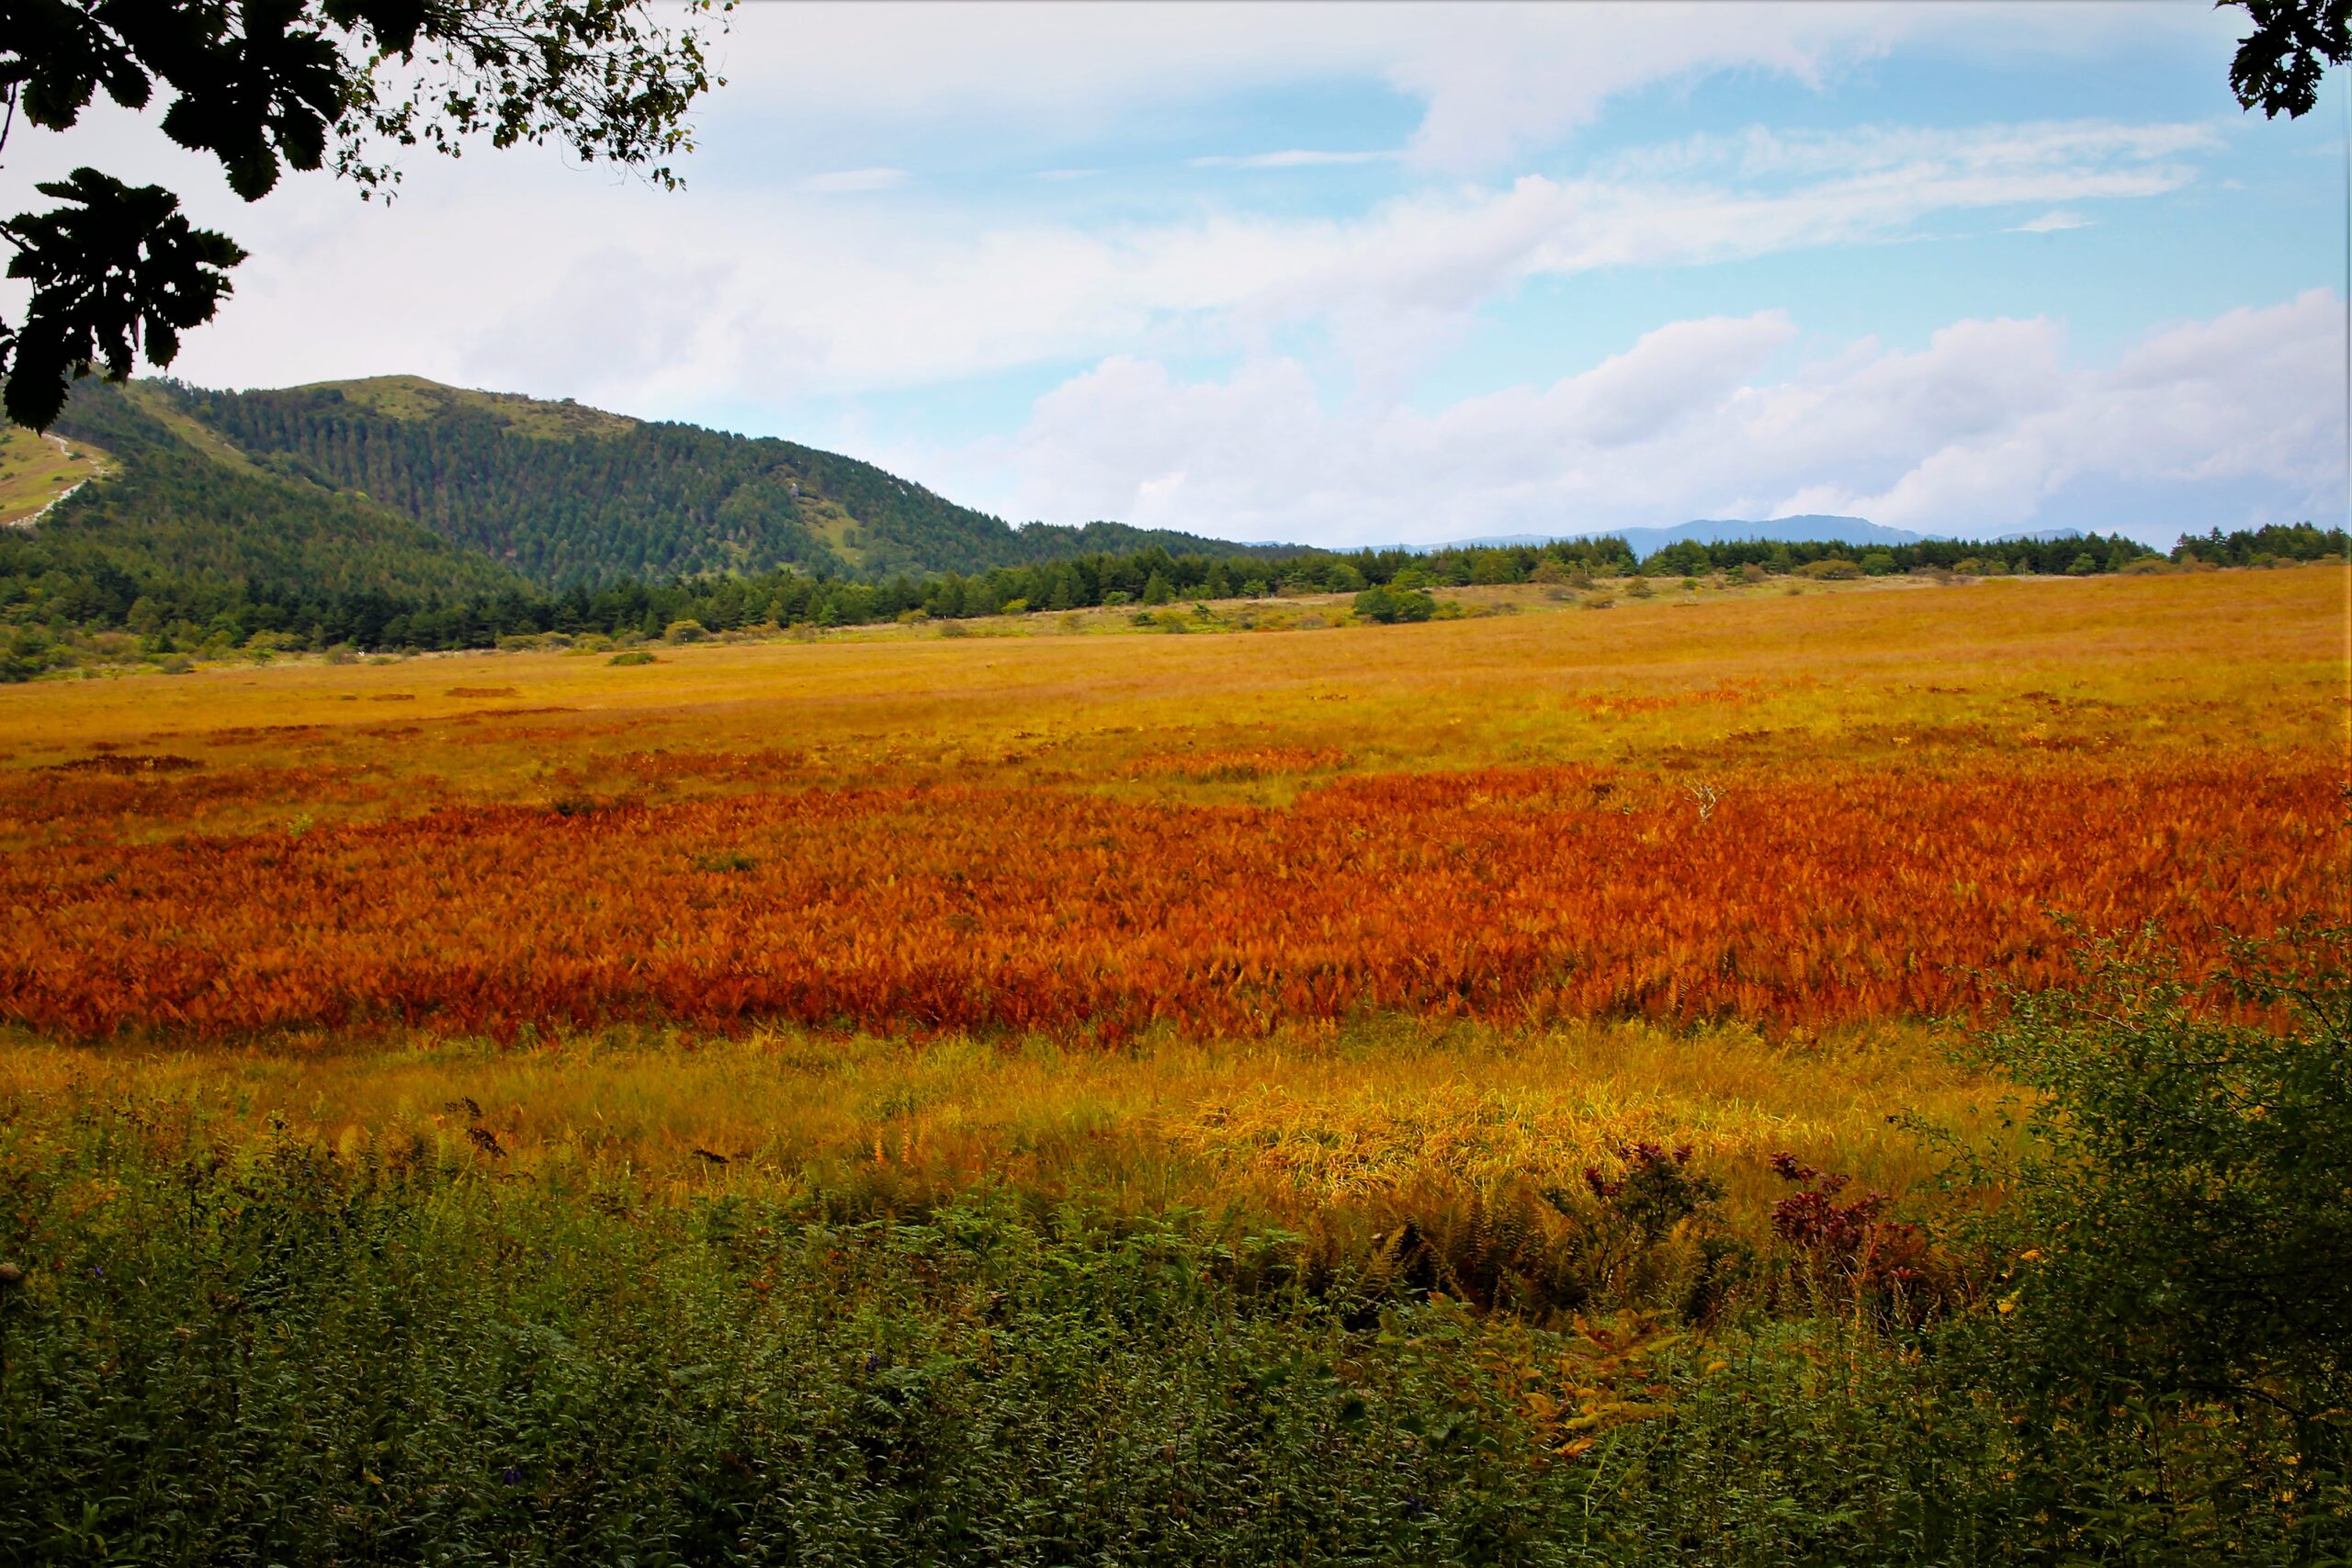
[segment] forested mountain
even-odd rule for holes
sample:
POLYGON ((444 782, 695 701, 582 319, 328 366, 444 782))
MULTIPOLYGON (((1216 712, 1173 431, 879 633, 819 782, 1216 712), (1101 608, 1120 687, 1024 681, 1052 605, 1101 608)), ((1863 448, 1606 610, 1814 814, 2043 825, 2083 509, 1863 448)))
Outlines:
POLYGON ((783 568, 879 580, 897 573, 965 572, 1150 546, 1235 556, 1252 552, 1223 542, 1097 523, 1086 528, 1015 528, 865 463, 781 440, 747 438, 684 424, 640 422, 570 404, 460 390, 408 376, 241 393, 161 388, 187 414, 248 456, 325 487, 359 493, 548 587, 783 568))

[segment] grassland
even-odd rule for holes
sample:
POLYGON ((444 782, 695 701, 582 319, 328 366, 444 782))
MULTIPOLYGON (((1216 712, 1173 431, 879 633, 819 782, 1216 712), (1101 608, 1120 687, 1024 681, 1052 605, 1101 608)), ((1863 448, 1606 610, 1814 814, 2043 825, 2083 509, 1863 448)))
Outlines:
POLYGON ((889 632, 667 648, 648 666, 552 651, 203 671, 0 690, 0 1254, 32 1267, 0 1300, 12 1407, 0 1462, 58 1495, 0 1516, 8 1544, 61 1560, 622 1555, 650 1561, 1710 1561, 2330 1560, 2344 1479, 2225 1412, 2162 1418, 2165 1477, 2131 1479, 2129 1422, 2022 1459, 1999 1403, 1928 1382, 1905 1325, 1983 1305, 2000 1281, 1922 1243, 2001 1194, 1938 1185, 1957 1146, 1997 1163, 2021 1148, 2001 1079, 1951 1054, 1967 1030, 2073 971, 2067 921, 2157 931, 2196 969, 2222 958, 2222 931, 2258 937, 2346 908, 2346 578, 2315 570, 1694 594, 1583 611, 1519 590, 1482 595, 1516 612, 1407 626, 1217 635, 889 632), (1777 1154, 1890 1195, 1834 1242, 1792 1229, 1777 1154), (234 1396, 243 1453, 174 1495, 168 1457, 222 1443, 207 1404, 234 1396))
POLYGON ((105 471, 105 456, 88 446, 9 425, 0 429, 0 526, 25 525, 74 488, 105 471))

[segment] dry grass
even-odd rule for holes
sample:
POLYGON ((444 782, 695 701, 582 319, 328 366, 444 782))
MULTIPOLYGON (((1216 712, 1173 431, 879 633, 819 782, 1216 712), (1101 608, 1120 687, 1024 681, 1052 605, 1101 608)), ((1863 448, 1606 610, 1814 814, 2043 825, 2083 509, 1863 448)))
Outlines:
MULTIPOLYGON (((1319 1210, 1523 1182, 1573 1186, 1581 1168, 1637 1138, 1691 1144, 1705 1166, 1732 1179, 1736 1210, 1755 1222, 1774 1189, 1764 1160, 1782 1148, 1900 1191, 1925 1174, 1928 1156, 1891 1120, 1900 1115, 1973 1133, 1984 1123, 1997 1094, 1951 1068, 1926 1031, 1891 1025, 1771 1043, 1743 1029, 1673 1032, 1634 1022, 1515 1033, 1395 1021, 1334 1040, 1158 1041, 1118 1053, 1065 1049, 1043 1039, 1000 1046, 768 1032, 695 1043, 617 1035, 513 1050, 443 1042, 311 1051, 163 1050, 71 1053, 17 1032, 0 1040, 0 1102, 13 1105, 26 1138, 96 1102, 188 1118, 235 1144, 275 1129, 332 1146, 420 1134, 452 1158, 494 1158, 510 1173, 627 1166, 650 1186, 685 1195, 725 1186, 771 1192, 824 1187, 918 1201, 985 1181, 1047 1196, 1081 1193, 1128 1207, 1241 1208, 1304 1222, 1319 1210), (494 1156, 470 1134, 477 1126, 495 1135, 494 1156)), ((17 1142, 12 1158, 38 1157, 33 1143, 17 1142)))

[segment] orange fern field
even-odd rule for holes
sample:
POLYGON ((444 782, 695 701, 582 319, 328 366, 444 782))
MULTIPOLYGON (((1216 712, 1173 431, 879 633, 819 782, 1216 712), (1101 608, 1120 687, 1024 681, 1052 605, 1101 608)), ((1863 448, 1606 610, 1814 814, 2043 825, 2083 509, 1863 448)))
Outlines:
POLYGON ((2053 976, 2061 917, 2100 930, 2152 923, 2191 951, 2345 899, 2344 574, 2313 570, 1968 587, 1899 586, 1573 613, 1500 591, 1463 621, 1252 635, 866 639, 684 649, 638 670, 539 653, 42 685, 0 694, 0 1018, 57 1037, 220 1038, 379 1027, 503 1039, 631 1021, 733 1030, 763 1020, 929 1035, 976 1031, 1116 1041, 1147 1030, 1244 1036, 1391 1011, 1514 1027, 1609 1016, 1815 1026, 1957 1013, 2053 976))
POLYGON ((2055 908, 2102 928, 2150 919, 2187 942, 2214 924, 2256 931, 2327 896, 2335 777, 2314 760, 2276 771, 2200 763, 2019 765, 1978 783, 1909 769, 1725 773, 1711 807, 1632 769, 1541 767, 1341 780, 1286 807, 1136 804, 1060 791, 944 786, 801 790, 662 806, 450 807, 394 824, 104 848, 60 844, 15 854, 4 885, 6 1004, 17 1021, 85 1036, 151 1025, 223 1034, 276 1026, 390 1021, 511 1035, 519 1025, 588 1027, 623 1018, 728 1026, 756 1018, 936 1030, 1262 1032, 1282 1022, 1388 1009, 1536 1023, 1596 1013, 1826 1022, 1965 1009, 1992 983, 2042 979, 2055 908))

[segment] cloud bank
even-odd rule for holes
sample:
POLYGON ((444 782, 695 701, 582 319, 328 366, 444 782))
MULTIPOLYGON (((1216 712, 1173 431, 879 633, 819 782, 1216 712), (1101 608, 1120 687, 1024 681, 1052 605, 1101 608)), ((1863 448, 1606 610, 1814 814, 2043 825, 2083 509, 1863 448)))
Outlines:
POLYGON ((1421 542, 1502 532, 1568 532, 1678 523, 1691 517, 1849 513, 1922 532, 1990 536, 2043 520, 2045 504, 2087 480, 2210 488, 2216 525, 2240 522, 2226 484, 2253 478, 2294 487, 2312 515, 2332 515, 2346 485, 2341 299, 2318 289, 2286 303, 2158 331, 2104 367, 2073 363, 2062 327, 2043 319, 1958 321, 1917 352, 1891 351, 1868 339, 1779 381, 1756 375, 1798 331, 1783 312, 1677 322, 1654 330, 1601 365, 1544 388, 1517 388, 1462 401, 1432 416, 1396 408, 1367 418, 1328 410, 1296 361, 1266 359, 1223 379, 1183 381, 1152 360, 1115 356, 1046 395, 1006 459, 1025 510, 1045 517, 1114 517, 1231 536, 1421 542))

